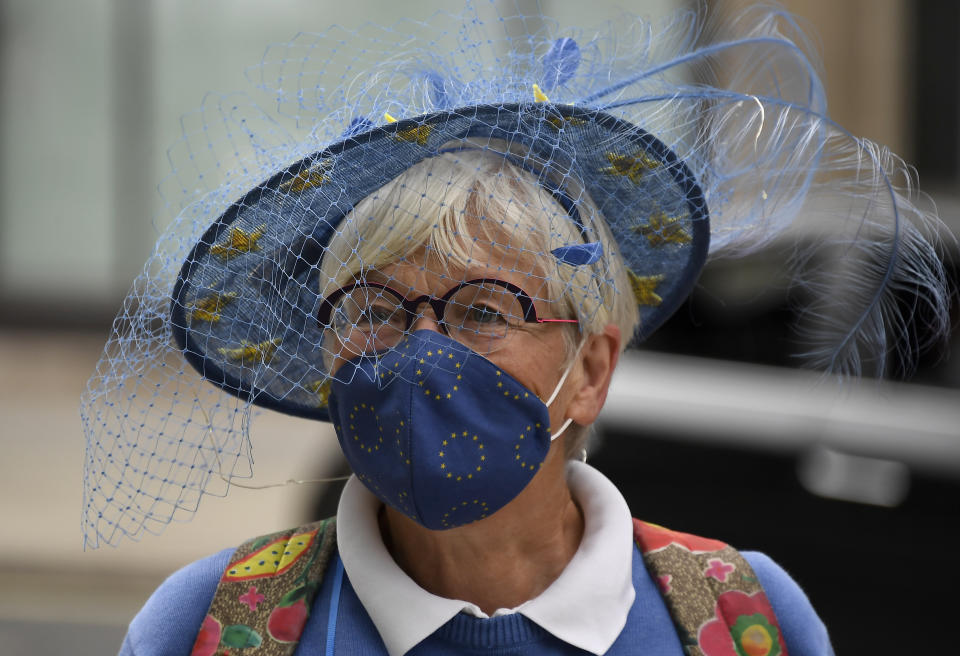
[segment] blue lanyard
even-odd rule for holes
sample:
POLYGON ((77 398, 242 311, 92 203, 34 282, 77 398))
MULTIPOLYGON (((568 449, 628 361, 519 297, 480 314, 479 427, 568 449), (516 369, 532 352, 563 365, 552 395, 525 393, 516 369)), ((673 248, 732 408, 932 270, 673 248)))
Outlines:
POLYGON ((326 649, 325 652, 326 656, 333 656, 334 650, 336 631, 336 625, 341 592, 344 569, 342 562, 338 554, 335 554, 336 564, 332 586, 327 627, 326 649))

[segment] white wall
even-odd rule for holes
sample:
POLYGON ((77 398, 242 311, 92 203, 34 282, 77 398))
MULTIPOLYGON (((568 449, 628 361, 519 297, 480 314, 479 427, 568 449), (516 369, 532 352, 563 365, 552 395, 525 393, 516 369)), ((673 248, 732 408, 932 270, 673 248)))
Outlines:
POLYGON ((109 0, 90 0, 80 3, 69 0, 11 0, 6 3, 3 20, 2 94, 4 106, 0 115, 0 199, 0 295, 59 298, 102 290, 111 283, 111 158, 109 51, 109 0))

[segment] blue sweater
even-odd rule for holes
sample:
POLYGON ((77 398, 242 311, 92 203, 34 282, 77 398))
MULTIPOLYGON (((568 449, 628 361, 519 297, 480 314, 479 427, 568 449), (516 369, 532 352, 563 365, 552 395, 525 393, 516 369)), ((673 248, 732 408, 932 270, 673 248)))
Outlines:
MULTIPOLYGON (((121 656, 188 656, 222 574, 234 550, 228 549, 184 567, 172 575, 157 589, 131 623, 120 652, 121 656)), ((460 613, 409 652, 408 656, 429 656, 454 653, 479 655, 576 654, 583 656, 586 652, 561 641, 518 613, 489 619, 481 619, 460 613)), ((338 556, 330 565, 305 627, 297 654, 324 654, 332 634, 335 655, 386 655, 386 650, 373 623, 362 606, 345 574, 334 609, 336 620, 334 631, 328 631, 332 594, 339 560, 338 556)), ((803 592, 784 570, 765 555, 754 552, 743 552, 765 590, 779 621, 790 656, 821 656, 833 654, 825 628, 803 592)), ((636 596, 624 629, 607 654, 611 656, 642 654, 653 656, 684 656, 672 622, 657 587, 648 574, 639 550, 634 548, 633 573, 636 596)))

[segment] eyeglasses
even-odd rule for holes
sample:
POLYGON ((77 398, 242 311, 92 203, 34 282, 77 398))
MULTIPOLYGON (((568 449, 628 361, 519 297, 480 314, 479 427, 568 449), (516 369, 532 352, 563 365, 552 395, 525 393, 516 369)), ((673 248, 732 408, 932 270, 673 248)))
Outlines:
POLYGON ((523 323, 578 323, 577 319, 538 318, 533 299, 518 286, 500 279, 482 278, 459 283, 440 297, 424 295, 409 299, 387 285, 361 281, 336 290, 323 301, 318 313, 319 324, 332 330, 345 348, 354 355, 370 354, 397 346, 415 320, 423 315, 417 309, 426 302, 433 309, 441 329, 445 334, 476 352, 486 355, 502 347, 513 332, 523 323))

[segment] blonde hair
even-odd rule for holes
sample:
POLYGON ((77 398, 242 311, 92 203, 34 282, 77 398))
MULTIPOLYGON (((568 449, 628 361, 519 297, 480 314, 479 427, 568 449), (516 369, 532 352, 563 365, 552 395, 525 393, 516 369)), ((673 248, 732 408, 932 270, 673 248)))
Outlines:
MULTIPOLYGON (((543 281, 539 289, 525 289, 539 306, 543 302, 561 302, 559 317, 577 317, 581 335, 566 330, 567 364, 573 360, 580 338, 602 332, 608 324, 618 325, 626 345, 640 318, 623 263, 616 250, 611 233, 583 191, 575 198, 583 229, 534 175, 489 148, 467 147, 422 160, 361 201, 347 214, 326 248, 320 269, 320 289, 322 298, 373 269, 396 263, 422 247, 440 267, 467 267, 478 262, 474 249, 480 247, 488 257, 491 250, 501 258, 500 263, 543 281), (558 247, 584 243, 586 235, 602 244, 603 256, 595 263, 575 266, 559 262, 550 252, 558 247)), ((572 425, 567 443, 568 457, 580 451, 586 439, 587 427, 576 431, 572 425)), ((564 190, 576 189, 568 177, 564 190)))

